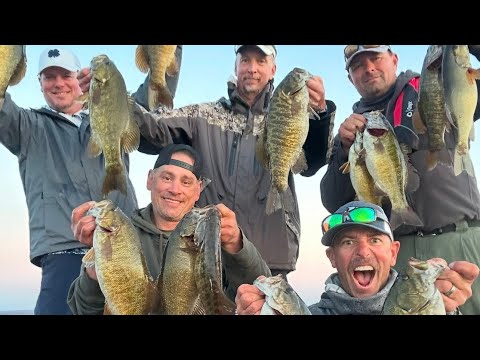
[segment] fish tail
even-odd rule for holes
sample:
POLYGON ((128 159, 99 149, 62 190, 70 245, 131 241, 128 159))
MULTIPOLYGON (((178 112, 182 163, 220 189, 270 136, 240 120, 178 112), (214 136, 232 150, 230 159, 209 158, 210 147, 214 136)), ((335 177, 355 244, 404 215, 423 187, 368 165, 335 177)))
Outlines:
POLYGON ((111 165, 106 167, 106 173, 102 189, 102 194, 104 198, 112 191, 117 190, 126 195, 127 190, 126 177, 122 164, 118 163, 118 164, 111 165))
POLYGON ((269 215, 282 208, 282 201, 279 193, 277 189, 273 186, 272 186, 269 192, 267 197, 266 210, 266 214, 269 215))
POLYGON ((397 229, 400 225, 404 224, 414 226, 422 227, 423 223, 416 213, 409 207, 402 209, 392 209, 390 221, 391 226, 393 230, 397 229))
POLYGON ((475 177, 472 161, 468 152, 462 154, 461 155, 457 149, 454 154, 454 170, 455 176, 457 176, 463 172, 465 170, 471 177, 475 177))
POLYGON ((444 165, 447 166, 451 166, 451 160, 449 155, 446 151, 438 150, 432 150, 428 152, 427 151, 426 158, 427 170, 432 171, 439 163, 444 165))
POLYGON ((168 88, 165 83, 165 86, 154 86, 156 87, 150 85, 148 88, 148 101, 149 107, 151 111, 155 109, 160 105, 163 105, 171 109, 173 108, 173 98, 168 88))

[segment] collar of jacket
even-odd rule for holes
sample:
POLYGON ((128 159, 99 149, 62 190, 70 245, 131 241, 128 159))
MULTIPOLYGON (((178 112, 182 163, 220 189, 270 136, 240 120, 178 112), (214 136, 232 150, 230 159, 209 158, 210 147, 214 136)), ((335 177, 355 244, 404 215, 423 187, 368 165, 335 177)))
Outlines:
POLYGON ((236 113, 247 115, 250 110, 254 115, 261 115, 266 113, 268 109, 269 103, 274 90, 273 79, 267 83, 267 84, 261 93, 257 97, 252 107, 249 107, 241 97, 238 92, 236 84, 230 81, 227 84, 228 88, 229 102, 224 97, 222 102, 225 106, 236 113))
POLYGON ((65 122, 74 126, 75 126, 71 121, 67 119, 59 113, 49 109, 42 107, 43 108, 33 109, 31 110, 36 111, 34 112, 45 114, 58 120, 61 120, 65 122))
POLYGON ((146 232, 157 235, 164 235, 168 237, 169 233, 159 230, 153 222, 152 218, 153 216, 153 208, 151 202, 146 208, 134 210, 131 216, 132 222, 135 226, 140 228, 146 232))
POLYGON ((385 95, 380 98, 370 102, 364 100, 363 98, 358 102, 353 105, 353 112, 359 114, 369 111, 381 109, 385 111, 387 106, 392 103, 394 103, 391 99, 396 99, 406 86, 412 78, 419 76, 419 74, 414 72, 410 70, 408 70, 399 74, 394 85, 392 87, 385 95))

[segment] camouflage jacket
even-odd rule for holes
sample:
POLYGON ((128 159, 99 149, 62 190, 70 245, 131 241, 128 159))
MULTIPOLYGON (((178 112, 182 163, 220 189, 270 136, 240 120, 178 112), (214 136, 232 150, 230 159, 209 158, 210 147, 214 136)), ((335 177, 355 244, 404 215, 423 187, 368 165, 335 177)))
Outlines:
MULTIPOLYGON (((270 174, 255 158, 255 148, 257 139, 263 128, 263 121, 274 86, 270 83, 258 97, 256 102, 251 108, 240 98, 234 84, 229 83, 229 99, 223 98, 215 102, 192 105, 173 110, 159 108, 149 113, 139 106, 134 111, 142 136, 142 141, 150 144, 152 151, 173 142, 191 145, 200 153, 204 161, 204 175, 213 181, 202 193, 197 206, 203 207, 209 204, 223 203, 235 212, 239 224, 247 238, 255 245, 271 269, 291 271, 295 269, 299 248, 299 241, 301 228, 293 175, 289 175, 289 186, 295 199, 295 210, 290 213, 281 210, 267 216, 265 210, 266 200, 270 186, 270 174)), ((326 154, 333 125, 335 106, 333 102, 327 101, 328 112, 323 114, 319 120, 311 119, 308 137, 304 145, 308 167, 301 175, 312 176, 326 163, 326 154)), ((137 93, 136 100, 142 105, 146 104, 146 99, 137 93)))
MULTIPOLYGON (((253 244, 244 236, 242 250, 236 254, 229 254, 222 251, 222 262, 224 270, 224 283, 226 295, 234 302, 238 286, 244 283, 252 283, 259 275, 271 276, 270 271, 253 244)), ((131 217, 132 222, 136 229, 140 239, 143 252, 148 269, 152 278, 156 280, 161 273, 164 254, 170 232, 164 232, 158 229, 152 222, 151 217, 152 205, 150 204, 145 208, 134 211, 131 217)), ((73 314, 80 315, 88 315, 103 314, 105 299, 98 282, 88 277, 82 266, 79 277, 72 282, 67 298, 67 302, 71 309, 73 314)))

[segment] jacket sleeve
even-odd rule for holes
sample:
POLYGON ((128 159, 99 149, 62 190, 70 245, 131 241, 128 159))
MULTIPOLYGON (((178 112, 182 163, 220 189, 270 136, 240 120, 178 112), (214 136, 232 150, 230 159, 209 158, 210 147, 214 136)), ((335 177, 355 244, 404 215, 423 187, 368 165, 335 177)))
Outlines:
MULTIPOLYGON (((166 75, 165 77, 167 86, 173 99, 175 97, 181 68, 183 45, 178 45, 175 54, 179 70, 174 76, 166 75)), ((140 86, 135 94, 133 94, 135 101, 141 105, 146 109, 150 111, 155 109, 149 109, 148 104, 148 95, 147 93, 149 80, 150 76, 148 74, 143 84, 140 86)))
POLYGON ((28 147, 28 143, 31 137, 32 125, 31 112, 18 107, 13 101, 9 93, 6 94, 3 104, 0 104, 0 142, 12 153, 17 156, 21 156, 23 151, 24 153, 28 147))
POLYGON ((320 189, 322 202, 325 208, 331 213, 337 210, 341 206, 348 202, 353 200, 355 196, 355 191, 351 182, 349 174, 343 174, 339 169, 344 163, 348 161, 348 153, 342 148, 339 136, 335 136, 331 158, 330 156, 328 167, 326 172, 320 183, 320 189))
POLYGON ((230 254, 224 251, 222 253, 223 266, 225 271, 226 284, 226 295, 233 301, 234 301, 238 287, 242 284, 252 284, 256 278, 262 275, 269 277, 272 275, 267 265, 256 248, 246 237, 242 230, 243 242, 243 248, 237 254, 230 254))
POLYGON ((327 112, 321 114, 320 119, 311 115, 309 122, 309 131, 303 147, 307 161, 308 169, 301 173, 301 175, 308 177, 315 175, 319 169, 327 163, 327 152, 332 139, 336 106, 334 102, 327 100, 327 112))
POLYGON ((80 275, 72 283, 69 289, 67 299, 67 303, 74 315, 102 315, 103 313, 105 303, 105 299, 98 282, 90 278, 84 270, 84 265, 82 264, 80 275))
POLYGON ((158 154, 159 150, 170 143, 178 143, 192 145, 192 140, 196 128, 195 124, 198 117, 198 105, 192 105, 176 110, 170 110, 164 107, 159 107, 153 112, 148 112, 143 108, 135 103, 134 112, 134 116, 140 129, 141 137, 139 151, 148 154, 158 154))

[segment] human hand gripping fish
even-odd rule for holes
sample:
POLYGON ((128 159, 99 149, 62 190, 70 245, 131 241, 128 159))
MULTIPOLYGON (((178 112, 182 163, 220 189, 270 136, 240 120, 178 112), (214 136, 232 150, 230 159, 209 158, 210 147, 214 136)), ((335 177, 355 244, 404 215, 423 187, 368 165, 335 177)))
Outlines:
POLYGON ((436 280, 435 285, 442 295, 443 301, 445 305, 445 309, 447 313, 454 312, 458 307, 463 305, 472 295, 472 285, 478 276, 479 274, 479 267, 472 263, 465 261, 456 261, 449 264, 448 266, 436 280))

